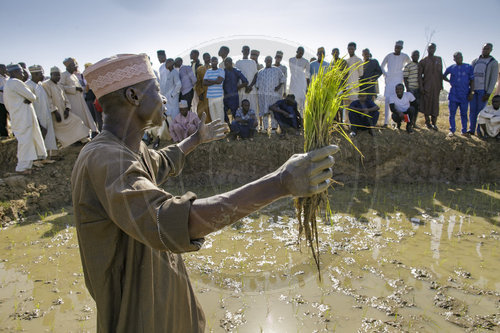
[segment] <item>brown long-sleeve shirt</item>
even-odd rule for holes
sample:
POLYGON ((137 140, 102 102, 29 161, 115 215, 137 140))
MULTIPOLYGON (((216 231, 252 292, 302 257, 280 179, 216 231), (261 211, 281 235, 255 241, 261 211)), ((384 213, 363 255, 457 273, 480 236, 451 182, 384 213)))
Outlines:
POLYGON ((81 257, 86 285, 97 306, 97 332, 203 332, 205 324, 204 315, 192 289, 182 258, 179 253, 198 250, 203 240, 191 241, 188 231, 188 219, 191 203, 196 197, 191 191, 180 197, 175 197, 158 187, 170 177, 180 173, 185 160, 184 153, 176 146, 170 146, 157 152, 149 149, 142 143, 138 152, 132 151, 110 132, 105 131, 83 148, 75 164, 72 175, 72 187, 74 211, 81 257))

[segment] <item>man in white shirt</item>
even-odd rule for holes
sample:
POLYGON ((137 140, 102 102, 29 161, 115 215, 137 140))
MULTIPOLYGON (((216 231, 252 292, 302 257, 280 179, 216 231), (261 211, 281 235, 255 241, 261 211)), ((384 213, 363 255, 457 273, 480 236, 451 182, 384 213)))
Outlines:
POLYGON ((252 109, 256 112, 258 118, 258 100, 257 93, 256 89, 253 89, 253 84, 250 88, 251 83, 255 84, 256 76, 258 71, 257 67, 257 63, 253 60, 249 58, 250 51, 250 47, 246 45, 242 47, 242 52, 243 58, 235 62, 235 67, 238 68, 249 82, 249 86, 240 89, 238 93, 240 100, 240 105, 243 100, 247 99, 250 104, 250 109, 252 109))
MULTIPOLYGON (((363 60, 355 55, 355 51, 357 47, 356 43, 350 42, 347 48, 349 57, 346 59, 347 67, 351 69, 349 69, 349 75, 347 79, 347 83, 348 87, 354 86, 359 83, 359 78, 363 76, 363 60)), ((348 96, 348 102, 345 104, 347 105, 353 102, 358 99, 359 87, 351 90, 352 95, 348 96)), ((343 119, 345 123, 348 119, 348 110, 344 108, 343 113, 343 119)))
POLYGON ((160 63, 159 71, 159 75, 160 93, 164 96, 166 96, 166 84, 167 74, 167 69, 165 65, 166 61, 166 55, 164 50, 158 50, 157 53, 158 60, 160 63))
POLYGON ((50 155, 57 155, 57 149, 56 138, 52 120, 52 110, 50 108, 50 102, 47 94, 42 85, 44 74, 43 68, 39 65, 33 65, 28 68, 31 74, 31 78, 25 83, 36 96, 36 99, 33 104, 42 133, 47 151, 50 155))
POLYGON ((291 78, 289 89, 289 93, 294 95, 297 103, 300 114, 303 116, 303 112, 305 100, 306 93, 308 86, 310 82, 310 65, 309 61, 303 58, 304 52, 304 48, 300 46, 296 52, 296 56, 289 59, 289 64, 290 68, 291 78))
POLYGON ((396 85, 403 82, 403 70, 406 64, 410 63, 411 60, 407 54, 400 52, 403 48, 403 41, 400 40, 396 42, 393 53, 388 54, 384 59, 381 65, 382 71, 385 78, 385 90, 384 94, 385 98, 385 112, 384 127, 387 127, 389 120, 389 107, 390 97, 394 95, 396 85))
POLYGON ((392 119, 397 125, 397 129, 400 129, 402 121, 407 122, 406 129, 409 134, 413 132, 412 126, 413 120, 415 116, 415 108, 409 104, 415 100, 415 98, 412 93, 404 91, 404 85, 401 83, 395 87, 395 95, 391 96, 389 102, 389 106, 392 113, 392 119))

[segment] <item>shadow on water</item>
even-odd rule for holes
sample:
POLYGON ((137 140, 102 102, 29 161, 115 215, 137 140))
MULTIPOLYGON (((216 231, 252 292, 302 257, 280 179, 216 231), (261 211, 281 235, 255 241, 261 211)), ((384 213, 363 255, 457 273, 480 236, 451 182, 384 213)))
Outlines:
MULTIPOLYGON (((429 184, 349 184, 330 189, 330 205, 333 213, 349 214, 362 220, 365 215, 375 212, 384 219, 391 214, 401 213, 408 219, 419 216, 424 213, 433 217, 437 217, 441 214, 450 209, 470 216, 483 218, 493 225, 500 226, 500 190, 497 184, 471 185, 429 184)), ((42 235, 43 238, 51 238, 68 226, 74 226, 72 207, 66 207, 56 212, 48 211, 26 218, 19 226, 35 223, 41 220, 50 224, 51 228, 42 235)), ((291 199, 285 199, 276 202, 256 214, 264 213, 276 222, 280 216, 296 217, 291 199)), ((216 186, 218 187, 209 187, 189 188, 201 198, 210 196, 231 190, 233 187, 216 186)), ((175 195, 182 195, 185 189, 180 187, 166 186, 166 190, 175 195)))
POLYGON ((72 208, 66 209, 62 208, 60 211, 53 213, 51 211, 40 214, 37 216, 32 216, 26 219, 21 223, 16 226, 21 227, 31 224, 36 223, 40 221, 49 225, 50 225, 50 229, 41 234, 41 238, 51 238, 55 236, 62 230, 75 226, 72 208))
MULTIPOLYGON (((481 217, 495 225, 500 225, 500 189, 497 184, 469 185, 458 185, 441 183, 431 184, 364 184, 357 183, 343 185, 330 189, 330 205, 333 213, 341 213, 350 214, 356 217, 361 217, 370 212, 377 212, 379 216, 385 218, 389 214, 401 213, 409 219, 425 213, 431 216, 436 217, 447 210, 452 209, 465 215, 481 217)), ((287 216, 294 217, 293 204, 288 200, 280 200, 262 211, 271 216, 287 216)), ((189 189, 202 198, 229 191, 233 187, 224 187, 219 186, 194 189, 189 189)), ((166 190, 177 195, 183 194, 180 187, 167 186, 166 190)))
POLYGON ((384 218, 388 214, 400 212, 409 219, 425 213, 435 217, 449 209, 453 209, 466 215, 481 217, 495 225, 500 225, 499 215, 500 209, 500 194, 497 184, 477 186, 469 185, 429 184, 388 184, 376 185, 339 186, 330 191, 331 207, 334 212, 351 214, 358 218, 372 210, 384 218))

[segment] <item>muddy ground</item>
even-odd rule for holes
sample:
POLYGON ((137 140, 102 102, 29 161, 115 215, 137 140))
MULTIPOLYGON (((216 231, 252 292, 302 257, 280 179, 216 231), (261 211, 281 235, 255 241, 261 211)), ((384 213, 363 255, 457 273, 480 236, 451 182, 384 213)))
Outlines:
MULTIPOLYGON (((321 260, 321 281, 309 250, 298 238, 297 224, 291 199, 283 199, 229 227, 208 236, 202 250, 184 255, 193 287, 207 317, 207 332, 486 332, 500 332, 500 284, 498 263, 500 259, 500 189, 496 186, 429 184, 377 184, 360 187, 352 186, 339 187, 330 191, 333 214, 331 222, 319 224, 321 260)), ((0 331, 51 332, 96 332, 96 307, 85 287, 71 206, 48 215, 29 217, 0 229, 0 331)), ((201 196, 212 195, 213 189, 193 188, 201 196)), ((167 189, 173 192, 180 190, 173 187, 167 189)))

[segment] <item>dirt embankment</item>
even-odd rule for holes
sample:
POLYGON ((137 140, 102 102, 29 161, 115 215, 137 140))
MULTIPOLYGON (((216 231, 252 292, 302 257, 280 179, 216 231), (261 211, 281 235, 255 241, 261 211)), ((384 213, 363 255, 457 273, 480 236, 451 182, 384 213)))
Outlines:
MULTIPOLYGON (((360 133, 353 142, 362 153, 363 158, 358 151, 344 139, 332 140, 342 148, 336 156, 336 164, 334 170, 334 179, 346 183, 357 182, 372 183, 381 181, 402 183, 425 182, 482 183, 491 183, 500 181, 500 143, 493 141, 483 141, 476 138, 448 137, 442 132, 435 133, 423 130, 411 135, 403 131, 381 130, 372 138, 368 133, 360 133)), ((205 185, 236 185, 248 182, 276 169, 292 155, 303 151, 303 137, 295 137, 284 140, 270 140, 265 137, 259 137, 253 142, 243 141, 227 143, 214 143, 200 147, 188 157, 183 173, 179 178, 184 184, 205 185)))
MULTIPOLYGON (((342 148, 336 157, 334 179, 347 184, 357 182, 365 183, 386 182, 408 183, 415 182, 490 183, 500 182, 500 143, 496 141, 483 141, 476 138, 466 138, 459 136, 448 138, 444 132, 431 132, 423 129, 409 136, 405 131, 378 130, 374 138, 363 132, 355 138, 354 142, 363 154, 363 159, 355 148, 343 139, 333 139, 342 148)), ((265 174, 274 170, 287 160, 292 154, 303 152, 303 137, 290 137, 286 140, 260 135, 253 141, 217 142, 201 146, 188 156, 183 173, 171 182, 186 190, 191 186, 211 186, 215 188, 240 185, 256 179, 265 174)), ((71 204, 70 181, 71 170, 81 147, 69 147, 60 152, 65 158, 51 165, 47 165, 28 176, 16 176, 9 175, 15 168, 17 143, 14 138, 0 142, 0 221, 5 222, 25 216, 46 213, 71 204)))

